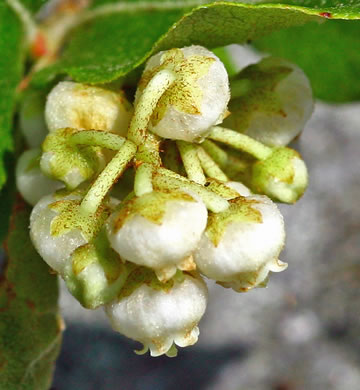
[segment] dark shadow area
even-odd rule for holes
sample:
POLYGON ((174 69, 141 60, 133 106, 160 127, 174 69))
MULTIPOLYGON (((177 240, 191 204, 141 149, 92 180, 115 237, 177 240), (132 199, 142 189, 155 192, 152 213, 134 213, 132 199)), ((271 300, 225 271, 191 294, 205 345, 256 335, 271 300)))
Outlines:
POLYGON ((63 347, 58 361, 52 390, 165 390, 190 389, 203 390, 212 382, 220 369, 231 361, 246 358, 249 347, 240 345, 227 346, 217 349, 194 347, 179 350, 177 358, 169 358, 165 356, 153 358, 148 355, 138 356, 132 351, 140 345, 110 331, 69 324, 64 336, 63 347))
MULTIPOLYGON (((12 211, 14 202, 16 198, 15 175, 15 159, 13 154, 9 152, 6 152, 3 158, 2 164, 4 167, 4 171, 7 172, 7 180, 4 186, 0 192, 0 214, 2 219, 2 223, 0 225, 0 239, 2 243, 8 234, 10 217, 12 211)), ((2 271, 0 269, 0 274, 2 271)))

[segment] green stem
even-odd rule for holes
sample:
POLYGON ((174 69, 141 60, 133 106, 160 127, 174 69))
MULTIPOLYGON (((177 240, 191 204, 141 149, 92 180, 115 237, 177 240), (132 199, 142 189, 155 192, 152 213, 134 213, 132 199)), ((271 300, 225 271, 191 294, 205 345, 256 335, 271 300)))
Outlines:
POLYGON ((159 168, 155 173, 153 179, 153 185, 159 189, 172 190, 189 190, 197 195, 201 198, 208 209, 215 213, 221 212, 225 210, 229 207, 229 203, 225 199, 209 190, 205 187, 199 184, 193 182, 184 177, 164 168, 159 168))
POLYGON ((187 174, 188 178, 196 183, 204 185, 206 181, 206 178, 203 171, 197 152, 197 146, 191 144, 184 141, 177 141, 177 145, 180 152, 181 158, 187 174))
POLYGON ((224 143, 237 149, 245 152, 260 160, 264 160, 271 155, 273 149, 257 141, 250 137, 232 130, 223 128, 218 126, 213 127, 209 136, 210 139, 224 143))
POLYGON ((202 147, 198 147, 197 152, 201 165, 208 177, 213 178, 220 181, 224 181, 224 182, 228 181, 228 177, 226 175, 216 163, 207 153, 202 147))
POLYGON ((219 166, 224 169, 226 166, 228 162, 228 154, 220 147, 215 143, 214 142, 207 139, 201 144, 203 148, 219 166))
POLYGON ((161 166, 161 160, 159 152, 160 146, 160 140, 158 136, 149 132, 146 137, 144 143, 138 146, 138 150, 136 156, 136 160, 140 162, 145 162, 151 164, 155 166, 161 166))
POLYGON ((215 143, 207 139, 201 145, 214 161, 219 165, 221 169, 226 171, 226 172, 230 177, 234 174, 242 173, 246 171, 249 165, 248 163, 227 153, 215 143))
POLYGON ((72 135, 70 140, 71 144, 79 144, 84 145, 97 146, 108 149, 113 150, 119 150, 125 142, 125 138, 113 133, 108 132, 99 130, 82 130, 72 135))
POLYGON ((136 171, 134 185, 134 191, 136 196, 141 196, 147 193, 149 193, 153 191, 152 179, 154 169, 152 165, 146 163, 142 163, 137 169, 136 171))
POLYGON ((88 192, 83 199, 81 205, 81 209, 87 213, 91 214, 95 213, 98 208, 101 204, 103 199, 116 181, 126 168, 128 164, 134 156, 136 152, 136 145, 127 139, 124 144, 100 174, 88 192))
POLYGON ((176 79, 176 75, 170 70, 165 69, 158 72, 150 81, 141 94, 139 99, 135 107, 135 111, 130 124, 128 134, 128 139, 132 141, 137 145, 144 143, 146 138, 146 131, 152 114, 159 100, 164 93, 176 79))

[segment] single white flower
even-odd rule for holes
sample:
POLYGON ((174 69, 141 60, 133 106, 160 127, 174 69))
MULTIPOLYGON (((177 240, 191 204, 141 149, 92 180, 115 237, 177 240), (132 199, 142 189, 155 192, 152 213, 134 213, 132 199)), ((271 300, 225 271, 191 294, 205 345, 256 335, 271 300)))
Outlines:
POLYGON ((119 93, 100 87, 87 85, 69 81, 62 81, 55 86, 48 95, 45 110, 45 114, 46 122, 50 132, 63 128, 69 127, 77 129, 92 130, 90 129, 99 130, 111 131, 121 135, 126 135, 129 122, 132 115, 132 109, 130 104, 126 99, 123 93, 119 93))
POLYGON ((112 247, 119 253, 121 257, 136 264, 145 266, 154 269, 160 280, 167 280, 175 274, 177 268, 184 270, 194 269, 194 265, 191 255, 196 248, 206 226, 207 216, 207 210, 202 201, 195 199, 186 193, 179 192, 163 193, 155 191, 132 199, 122 205, 119 211, 115 212, 109 219, 107 223, 107 229, 108 237, 112 247))
POLYGON ((127 267, 116 252, 110 248, 105 232, 102 230, 95 240, 74 250, 70 256, 66 259, 63 276, 70 293, 85 307, 90 309, 94 309, 111 301, 117 296, 124 284, 128 275, 127 267))
POLYGON ((150 58, 146 66, 137 90, 135 104, 148 83, 157 72, 165 69, 173 71, 176 77, 175 81, 165 92, 160 99, 152 115, 149 125, 150 130, 161 137, 192 142, 202 140, 211 126, 221 123, 227 112, 227 105, 230 98, 228 76, 224 65, 213 53, 201 46, 191 46, 185 48, 162 51, 150 58))
POLYGON ((85 181, 92 178, 102 170, 105 164, 105 157, 100 147, 77 145, 71 143, 71 136, 79 132, 77 129, 67 128, 56 130, 48 135, 43 143, 42 148, 43 151, 40 162, 40 168, 47 176, 61 181, 65 183, 68 189, 74 189, 85 181))
MULTIPOLYGON (((46 196, 39 201, 33 209, 30 218, 30 237, 37 251, 48 265, 57 272, 62 274, 64 269, 66 259, 76 248, 87 243, 88 241, 79 229, 72 229, 66 233, 53 235, 51 227, 53 220, 61 213, 50 206, 60 200, 64 200, 63 197, 59 198, 54 194, 46 196)), ((81 198, 77 195, 70 195, 65 198, 67 200, 78 200, 81 198)))
POLYGON ((144 345, 143 353, 150 349, 151 356, 159 356, 163 354, 175 356, 173 344, 184 347, 197 343, 199 333, 198 324, 205 311, 207 302, 207 287, 203 280, 185 274, 183 280, 174 280, 172 287, 154 288, 150 285, 142 284, 128 295, 120 298, 105 306, 105 311, 114 329, 124 335, 140 342, 144 345))
POLYGON ((233 97, 228 108, 232 114, 227 118, 225 125, 256 139, 270 146, 285 146, 302 132, 314 109, 314 102, 310 82, 302 70, 296 65, 286 60, 273 57, 268 57, 257 63, 248 67, 235 76, 231 83, 231 92, 233 97), (241 91, 237 97, 237 89, 240 85, 241 91))
POLYGON ((308 184, 308 174, 306 166, 299 153, 292 149, 283 147, 274 149, 272 154, 266 159, 255 163, 252 167, 251 188, 256 192, 262 193, 277 201, 288 203, 295 203, 304 193, 308 184))
POLYGON ((27 202, 33 206, 43 197, 65 186, 61 181, 53 180, 43 174, 39 165, 41 154, 41 149, 31 149, 24 152, 17 161, 16 172, 16 182, 17 188, 24 199, 27 202))
POLYGON ((270 199, 265 196, 254 195, 244 198, 238 198, 231 200, 229 209, 222 213, 209 215, 208 226, 194 255, 195 262, 200 272, 209 278, 213 279, 226 287, 231 287, 236 291, 246 291, 263 283, 268 275, 269 271, 275 272, 284 270, 287 266, 278 259, 284 244, 285 236, 283 218, 277 207, 270 199))
POLYGON ((69 194, 65 194, 60 192, 45 196, 35 206, 32 211, 30 218, 30 237, 36 249, 47 264, 57 272, 63 275, 66 260, 72 253, 75 249, 86 244, 94 238, 100 230, 105 220, 110 214, 111 201, 105 205, 100 206, 96 213, 91 217, 81 211, 80 207, 82 198, 80 190, 69 194))
POLYGON ((36 148, 40 147, 48 132, 47 125, 46 127, 44 112, 46 95, 45 97, 44 91, 34 90, 26 92, 26 93, 20 107, 19 118, 20 128, 28 146, 32 148, 36 148))

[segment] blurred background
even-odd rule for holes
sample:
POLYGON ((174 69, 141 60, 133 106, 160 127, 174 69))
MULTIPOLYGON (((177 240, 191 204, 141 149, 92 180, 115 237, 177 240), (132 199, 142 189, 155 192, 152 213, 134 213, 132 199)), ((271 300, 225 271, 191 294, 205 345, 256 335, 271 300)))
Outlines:
MULTIPOLYGON (((286 222, 287 240, 281 259, 289 264, 289 269, 279 274, 272 274, 267 288, 254 290, 242 295, 209 282, 209 302, 206 314, 200 324, 200 338, 195 346, 179 350, 178 358, 138 356, 132 352, 140 346, 112 331, 102 311, 86 311, 62 288, 61 305, 66 324, 63 347, 56 369, 52 390, 173 390, 181 389, 202 390, 360 390, 360 104, 333 106, 317 103, 313 116, 296 145, 306 162, 310 173, 310 185, 303 198, 294 206, 280 206, 286 222)), ((246 54, 239 48, 233 47, 239 66, 254 62, 256 55, 246 54)))

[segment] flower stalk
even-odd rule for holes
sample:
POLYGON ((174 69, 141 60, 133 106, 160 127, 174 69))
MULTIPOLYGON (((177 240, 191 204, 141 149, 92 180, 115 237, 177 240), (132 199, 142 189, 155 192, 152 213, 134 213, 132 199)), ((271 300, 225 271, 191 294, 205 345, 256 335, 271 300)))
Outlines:
POLYGON ((135 112, 130 124, 128 132, 128 139, 132 141, 137 145, 144 143, 146 139, 146 133, 148 124, 152 114, 159 100, 164 93, 176 79, 174 72, 164 69, 156 74, 150 81, 144 91, 143 91, 135 108, 135 112))
POLYGON ((209 136, 210 139, 224 143, 234 148, 247 153, 260 160, 264 160, 271 155, 273 149, 252 138, 238 132, 218 126, 213 127, 209 136))
POLYGON ((177 145, 179 149, 180 153, 188 178, 196 183, 203 185, 205 184, 206 180, 197 151, 197 147, 190 143, 183 141, 177 141, 177 145))
POLYGON ((113 185, 121 175, 135 155, 136 151, 136 145, 127 139, 125 142, 117 153, 100 174, 90 189, 81 202, 81 210, 89 214, 94 214, 101 204, 103 199, 113 185))

